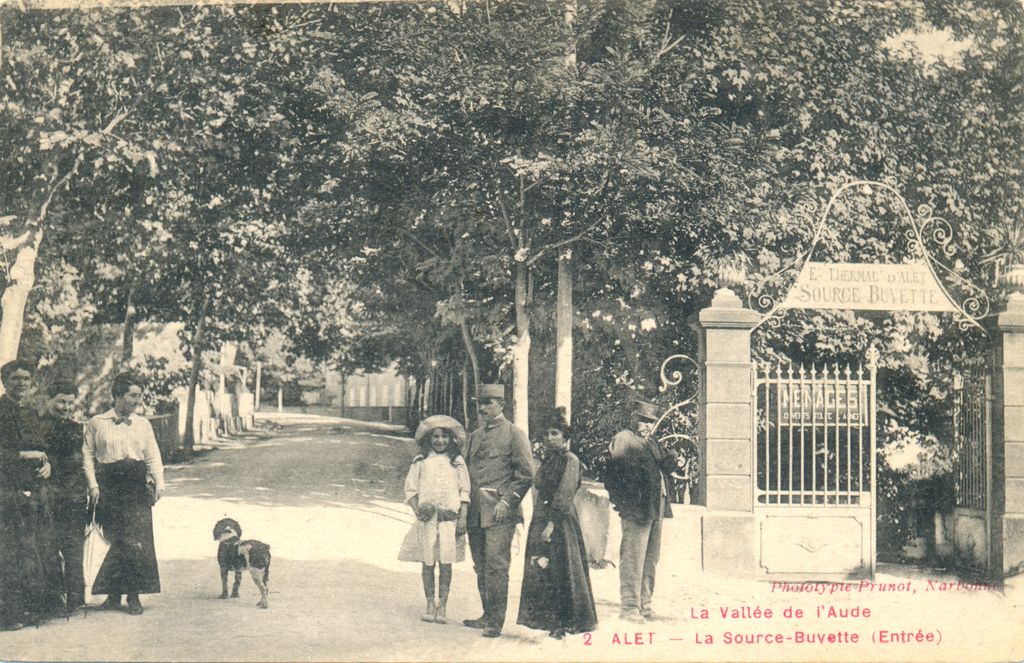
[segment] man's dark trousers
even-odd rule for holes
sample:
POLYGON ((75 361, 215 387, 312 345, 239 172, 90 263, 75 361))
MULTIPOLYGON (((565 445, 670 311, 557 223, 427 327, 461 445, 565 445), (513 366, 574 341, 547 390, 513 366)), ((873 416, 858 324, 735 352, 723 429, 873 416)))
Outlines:
POLYGON ((496 524, 486 528, 468 527, 469 544, 485 619, 487 625, 501 630, 506 617, 509 573, 511 558, 511 544, 517 523, 513 522, 496 524))

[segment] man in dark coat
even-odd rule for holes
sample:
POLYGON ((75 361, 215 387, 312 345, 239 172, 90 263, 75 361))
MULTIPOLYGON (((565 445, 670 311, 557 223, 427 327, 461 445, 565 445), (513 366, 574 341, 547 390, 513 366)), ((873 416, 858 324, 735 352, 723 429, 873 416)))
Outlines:
POLYGON ((664 448, 650 436, 653 424, 658 418, 654 404, 637 401, 631 419, 631 429, 617 433, 609 445, 610 459, 607 467, 605 485, 611 501, 621 517, 622 535, 619 564, 621 611, 622 619, 637 623, 658 620, 651 606, 657 564, 659 559, 663 518, 671 517, 670 498, 672 483, 670 473, 675 468, 676 454, 664 448))
POLYGON ((503 417, 504 385, 481 385, 478 404, 483 424, 470 435, 466 445, 465 455, 471 482, 471 493, 468 514, 468 528, 469 544, 484 612, 480 618, 463 620, 466 626, 483 629, 484 637, 499 637, 506 617, 509 569, 511 560, 511 544, 517 522, 522 522, 520 503, 532 484, 534 471, 531 449, 525 433, 503 417))
POLYGON ((83 534, 87 519, 88 501, 88 486, 83 467, 83 425, 71 418, 78 393, 76 386, 69 381, 57 381, 50 387, 50 412, 43 417, 50 461, 53 467, 51 481, 54 509, 54 518, 58 547, 64 561, 65 588, 69 611, 84 606, 83 548, 84 542, 83 534))

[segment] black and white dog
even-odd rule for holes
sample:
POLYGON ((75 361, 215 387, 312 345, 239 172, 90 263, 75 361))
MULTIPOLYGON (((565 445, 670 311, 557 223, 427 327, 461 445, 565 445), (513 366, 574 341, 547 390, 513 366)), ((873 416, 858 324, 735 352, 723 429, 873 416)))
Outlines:
POLYGON ((235 572, 231 598, 238 598, 242 570, 248 568, 253 579, 261 594, 257 607, 268 608, 267 602, 269 577, 269 567, 271 559, 270 546, 257 540, 241 540, 242 529, 238 522, 227 517, 217 522, 213 531, 213 537, 219 544, 217 559, 219 564, 222 587, 221 599, 228 598, 227 580, 229 571, 235 572))

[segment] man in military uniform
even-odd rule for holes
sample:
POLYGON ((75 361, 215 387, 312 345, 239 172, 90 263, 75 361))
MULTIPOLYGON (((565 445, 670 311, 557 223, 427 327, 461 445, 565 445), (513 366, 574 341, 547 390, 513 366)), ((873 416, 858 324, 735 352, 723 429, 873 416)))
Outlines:
POLYGON ((517 522, 522 522, 520 503, 532 484, 534 471, 531 450, 526 435, 503 416, 504 385, 485 384, 480 387, 478 406, 482 421, 481 426, 472 432, 466 444, 465 455, 471 481, 471 494, 468 515, 469 543, 484 613, 480 618, 463 620, 466 626, 483 629, 483 637, 499 637, 506 615, 511 543, 517 522))
POLYGON ((609 445, 610 459, 606 472, 605 486, 611 501, 621 517, 622 536, 619 561, 621 618, 638 624, 659 619, 651 607, 656 568, 660 553, 662 519, 671 517, 670 498, 672 482, 670 474, 675 468, 677 454, 662 447, 651 435, 654 423, 658 418, 656 405, 637 400, 631 418, 631 427, 616 434, 609 445))

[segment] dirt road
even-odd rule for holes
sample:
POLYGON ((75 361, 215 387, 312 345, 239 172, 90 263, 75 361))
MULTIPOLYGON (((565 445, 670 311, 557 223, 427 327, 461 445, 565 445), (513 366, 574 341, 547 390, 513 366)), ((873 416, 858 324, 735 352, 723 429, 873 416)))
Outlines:
MULTIPOLYGON (((1020 592, 927 592, 926 578, 908 578, 906 570, 887 570, 878 582, 911 582, 916 593, 849 592, 835 596, 772 593, 766 583, 716 579, 674 569, 672 544, 664 547, 656 596, 658 609, 673 620, 645 626, 622 623, 617 617, 617 571, 613 568, 591 571, 601 628, 588 638, 576 635, 560 642, 515 625, 512 611, 502 639, 488 640, 460 624, 462 618, 478 616, 480 609, 470 562, 456 565, 447 626, 420 622, 422 598, 418 566, 396 561, 398 546, 412 519, 402 502, 401 485, 415 446, 395 428, 316 416, 274 415, 263 418, 261 431, 229 441, 190 464, 167 468, 168 493, 153 512, 163 592, 143 598, 147 613, 140 617, 93 611, 12 633, 0 633, 0 660, 324 661, 328 660, 862 660, 1019 660, 1024 654, 1024 612, 1020 592), (270 610, 256 609, 257 593, 249 577, 243 579, 241 600, 221 600, 212 524, 225 515, 240 521, 246 537, 263 540, 272 546, 270 610), (872 643, 881 630, 941 631, 942 643, 872 643), (797 630, 816 634, 857 633, 859 643, 829 641, 797 646, 792 637, 797 630), (817 606, 871 609, 872 617, 812 618, 817 606), (772 618, 720 617, 720 609, 772 607, 772 618), (766 635, 756 644, 728 642, 735 635, 766 635), (786 607, 800 607, 809 617, 798 620, 782 616, 786 607), (782 644, 766 644, 767 633, 791 638, 782 644)), ((517 589, 517 569, 513 569, 512 591, 517 589)))

